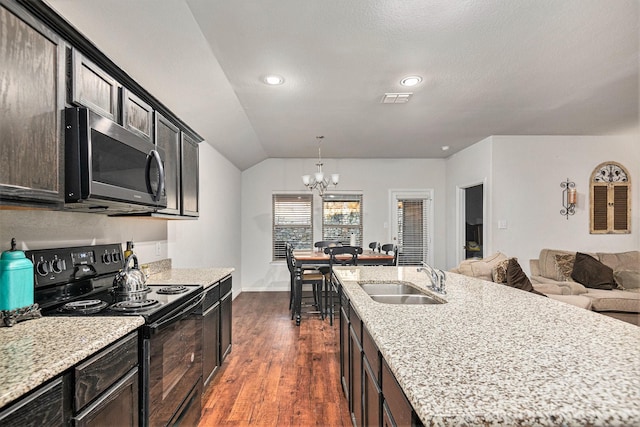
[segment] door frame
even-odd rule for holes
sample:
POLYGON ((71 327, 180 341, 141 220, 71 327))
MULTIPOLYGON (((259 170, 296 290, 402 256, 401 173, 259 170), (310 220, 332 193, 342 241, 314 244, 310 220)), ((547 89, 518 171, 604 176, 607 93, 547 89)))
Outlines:
POLYGON ((484 225, 488 223, 487 194, 487 179, 485 178, 479 181, 475 181, 462 185, 456 186, 456 237, 456 265, 458 265, 465 259, 466 231, 466 225, 465 221, 466 213, 466 206, 465 193, 468 188, 483 185, 482 209, 483 219, 483 254, 489 253, 488 228, 484 225))
POLYGON ((426 199, 430 200, 430 208, 426 219, 429 230, 427 245, 427 260, 424 261, 433 266, 434 259, 433 240, 433 233, 435 229, 434 218, 434 189, 389 189, 389 222, 388 233, 389 241, 395 244, 398 242, 397 235, 397 198, 420 199, 426 199))

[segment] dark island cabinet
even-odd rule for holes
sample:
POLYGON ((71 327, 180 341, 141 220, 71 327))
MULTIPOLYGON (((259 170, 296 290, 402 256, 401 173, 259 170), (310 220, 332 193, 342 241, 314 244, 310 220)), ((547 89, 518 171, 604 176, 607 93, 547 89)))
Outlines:
POLYGON ((71 52, 70 87, 70 102, 77 105, 86 107, 97 113, 114 121, 119 123, 118 96, 120 85, 116 80, 84 56, 78 50, 74 49, 71 52))
POLYGON ((58 207, 64 202, 62 125, 60 112, 64 105, 64 71, 65 46, 63 40, 24 11, 21 6, 7 0, 0 0, 0 25, 2 41, 0 45, 0 112, 0 205, 28 205, 58 207))
POLYGON ((340 329, 340 368, 341 382, 347 399, 353 425, 357 427, 364 426, 405 427, 419 427, 423 425, 380 352, 372 336, 345 294, 339 286, 341 308, 340 329))
POLYGON ((69 411, 65 409, 66 400, 65 395, 69 382, 67 376, 59 376, 48 383, 41 386, 27 396, 23 397, 16 403, 0 412, 0 425, 9 427, 40 426, 64 426, 68 425, 69 419, 69 411))
POLYGON ((181 145, 181 215, 197 217, 199 214, 199 149, 197 142, 183 131, 181 145))
POLYGON ((165 192, 167 199, 167 207, 159 212, 166 214, 180 215, 180 202, 181 198, 180 191, 180 184, 181 180, 180 175, 180 129, 159 113, 155 112, 155 141, 156 145, 164 150, 165 156, 164 169, 165 167, 165 192))

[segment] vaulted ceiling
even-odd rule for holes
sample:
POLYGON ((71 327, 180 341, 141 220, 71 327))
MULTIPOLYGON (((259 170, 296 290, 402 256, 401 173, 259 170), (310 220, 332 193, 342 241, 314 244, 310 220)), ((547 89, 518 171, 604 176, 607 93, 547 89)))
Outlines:
POLYGON ((120 0, 46 0, 53 7, 138 82, 172 110, 242 171, 269 157, 316 157, 316 136, 324 135, 323 156, 341 158, 444 158, 490 135, 597 135, 639 130, 640 1, 636 0, 120 0), (380 103, 385 93, 413 93, 407 103, 380 103), (410 88, 399 85, 401 78, 412 75, 422 76, 422 83, 410 88), (262 79, 269 74, 278 74, 286 79, 283 85, 269 86, 262 79))

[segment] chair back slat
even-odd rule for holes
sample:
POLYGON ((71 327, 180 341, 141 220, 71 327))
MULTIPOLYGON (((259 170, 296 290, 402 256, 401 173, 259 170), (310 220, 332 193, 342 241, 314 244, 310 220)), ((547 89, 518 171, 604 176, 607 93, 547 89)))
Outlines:
POLYGON ((341 246, 337 247, 328 247, 324 249, 324 252, 330 256, 330 268, 335 264, 340 265, 357 265, 358 255, 363 253, 362 247, 356 246, 341 246), (350 257, 342 257, 338 258, 338 255, 350 255, 350 257))

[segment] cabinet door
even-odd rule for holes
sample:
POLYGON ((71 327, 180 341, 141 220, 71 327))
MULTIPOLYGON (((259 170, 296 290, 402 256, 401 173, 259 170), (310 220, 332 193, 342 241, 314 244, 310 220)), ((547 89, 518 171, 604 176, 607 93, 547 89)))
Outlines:
POLYGON ((85 106, 99 114, 112 120, 118 122, 118 95, 119 85, 117 81, 77 51, 75 48, 72 52, 71 89, 71 102, 81 106, 85 106))
POLYGON ((350 370, 351 372, 351 415, 354 422, 355 426, 363 426, 363 416, 362 411, 363 407, 362 400, 363 396, 362 379, 362 348, 355 331, 353 327, 350 328, 351 350, 350 370))
POLYGON ((139 415, 138 368, 136 367, 82 412, 74 418, 74 426, 79 427, 102 426, 137 427, 139 424, 139 415))
POLYGON ((220 304, 220 365, 231 351, 232 343, 232 292, 230 292, 222 297, 220 304))
POLYGON ((346 305, 343 304, 340 311, 341 315, 340 322, 340 359, 341 361, 340 366, 342 387, 348 402, 350 402, 350 372, 349 359, 350 345, 349 332, 348 305, 348 301, 346 305))
POLYGON ((206 386, 213 376, 219 365, 220 312, 220 303, 216 304, 203 313, 203 380, 206 386))
POLYGON ((157 112, 155 114, 155 139, 156 145, 164 150, 165 156, 164 168, 165 172, 165 192, 167 199, 167 208, 160 211, 162 213, 180 215, 180 132, 178 128, 162 115, 157 112))
POLYGON ((198 144, 193 139, 183 132, 182 135, 181 154, 181 214, 185 216, 198 216, 199 208, 199 173, 198 144))
POLYGON ((390 418, 395 426, 405 426, 409 427, 413 425, 412 418, 413 410, 405 395, 390 369, 383 359, 382 368, 382 393, 388 414, 385 415, 385 418, 390 418))
POLYGON ((123 126, 144 139, 150 142, 153 142, 153 135, 152 131, 153 121, 153 110, 151 106, 125 88, 122 88, 122 100, 123 106, 122 115, 123 126))
POLYGON ((28 396, 21 399, 16 403, 8 408, 0 412, 0 425, 5 426, 61 426, 66 425, 64 405, 64 377, 58 377, 48 384, 40 387, 34 392, 28 396))
POLYGON ((18 6, 10 4, 0 4, 0 89, 0 133, 2 140, 0 160, 0 201, 16 204, 44 203, 50 205, 62 205, 64 198, 62 135, 61 113, 64 103, 64 43, 59 37, 27 14, 18 6))

